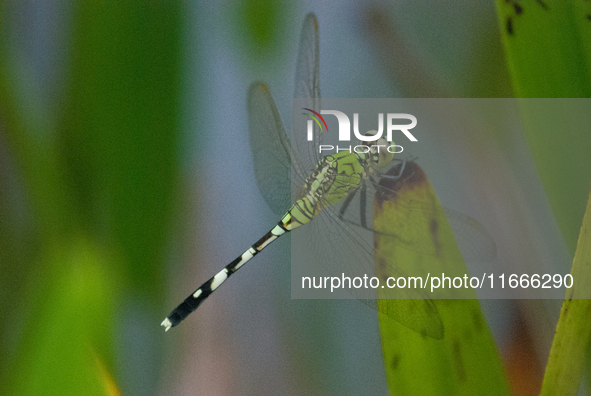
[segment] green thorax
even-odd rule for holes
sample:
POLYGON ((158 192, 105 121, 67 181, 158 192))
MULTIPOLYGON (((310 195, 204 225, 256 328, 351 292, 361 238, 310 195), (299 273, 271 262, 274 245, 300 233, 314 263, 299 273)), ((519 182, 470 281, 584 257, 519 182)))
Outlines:
POLYGON ((322 209, 338 203, 359 187, 362 181, 367 177, 365 164, 366 160, 362 157, 348 151, 343 151, 325 157, 317 163, 312 173, 307 179, 298 198, 292 207, 282 220, 285 227, 290 230, 311 221, 322 209))

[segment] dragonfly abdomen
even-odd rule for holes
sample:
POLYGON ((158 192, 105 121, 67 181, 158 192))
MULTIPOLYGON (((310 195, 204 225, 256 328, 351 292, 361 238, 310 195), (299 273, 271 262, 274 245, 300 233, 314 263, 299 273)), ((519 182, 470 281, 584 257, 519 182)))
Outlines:
POLYGON ((276 239, 291 229, 287 228, 282 220, 258 241, 214 276, 204 283, 192 294, 188 297, 168 315, 161 325, 165 327, 165 332, 177 325, 200 306, 203 301, 208 297, 235 272, 276 239))

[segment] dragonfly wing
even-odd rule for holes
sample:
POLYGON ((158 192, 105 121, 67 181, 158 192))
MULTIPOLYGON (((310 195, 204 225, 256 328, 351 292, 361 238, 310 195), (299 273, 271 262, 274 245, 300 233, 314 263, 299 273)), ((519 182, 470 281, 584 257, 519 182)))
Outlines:
MULTIPOLYGON (((319 47, 318 24, 316 17, 313 13, 309 13, 306 17, 302 29, 296 67, 295 89, 294 98, 300 98, 297 103, 303 112, 310 109, 318 113, 320 112, 319 56, 319 47)), ((319 158, 316 150, 322 142, 322 135, 318 127, 314 122, 314 137, 313 142, 309 142, 304 131, 292 131, 292 141, 298 154, 299 159, 301 159, 306 167, 311 169, 317 162, 319 158)))
MULTIPOLYGON (((321 211, 319 215, 308 226, 307 233, 298 233, 298 241, 292 235, 292 260, 294 252, 305 250, 310 251, 302 254, 312 254, 311 262, 318 263, 328 270, 330 276, 357 278, 380 276, 376 274, 376 263, 386 261, 379 258, 374 248, 374 232, 365 228, 352 225, 339 219, 338 211, 333 207, 328 207, 321 211), (299 243, 303 245, 294 245, 299 243)), ((377 300, 379 290, 371 287, 354 287, 345 287, 351 295, 406 327, 435 339, 441 339, 443 335, 443 326, 436 307, 429 298, 427 293, 419 289, 396 289, 395 294, 389 293, 389 299, 377 300)), ((408 277, 400 268, 388 266, 388 275, 395 277, 408 277)), ((301 258, 307 260, 307 255, 301 258)))
POLYGON ((320 96, 319 73, 319 50, 318 23, 314 13, 309 13, 304 21, 301 33, 300 44, 297 61, 295 85, 295 98, 311 98, 310 105, 312 109, 317 111, 320 108, 319 103, 320 96))
MULTIPOLYGON (((285 131, 284 126, 268 88, 265 84, 258 82, 251 85, 248 94, 248 105, 250 140, 254 161, 255 175, 258 187, 266 202, 277 215, 284 215, 295 195, 297 188, 292 188, 291 178, 295 185, 301 187, 305 181, 307 170, 312 169, 318 160, 313 145, 305 140, 304 133, 296 134, 302 139, 296 139, 296 144, 292 144, 285 131)), ((296 70, 295 98, 304 98, 301 105, 315 111, 319 111, 320 91, 319 87, 318 40, 318 26, 315 14, 309 13, 304 21, 301 34, 296 70)), ((319 135, 317 130, 314 135, 319 135)))
POLYGON ((464 214, 448 208, 442 208, 456 239, 463 256, 466 261, 490 261, 495 259, 497 255, 497 248, 493 238, 488 232, 483 225, 473 218, 464 214))
POLYGON ((433 243, 430 233, 422 229, 431 225, 419 220, 427 217, 432 220, 432 224, 449 224, 465 261, 490 261, 496 257, 496 246, 492 237, 480 223, 471 217, 453 210, 441 207, 433 201, 433 196, 426 194, 422 199, 418 195, 412 200, 395 200, 399 190, 409 179, 418 166, 413 162, 408 161, 399 163, 389 171, 386 177, 393 178, 400 176, 394 183, 383 183, 375 184, 369 181, 364 184, 365 191, 360 191, 348 200, 334 206, 340 217, 345 222, 353 226, 364 228, 390 238, 395 239, 398 246, 419 253, 433 256, 437 256, 437 250, 433 248, 433 243), (397 211, 416 221, 409 221, 397 225, 395 234, 390 231, 376 231, 373 222, 373 200, 376 194, 386 200, 397 201, 397 211), (401 175, 401 166, 405 167, 401 175), (365 193, 365 204, 363 199, 365 193))
POLYGON ((381 299, 379 300, 361 300, 366 304, 400 323, 406 327, 411 329, 420 334, 425 335, 438 340, 443 338, 444 334, 444 326, 436 306, 432 299, 381 299))
MULTIPOLYGON (((375 232, 365 227, 361 227, 344 221, 339 217, 340 211, 339 206, 321 202, 320 206, 324 207, 313 221, 308 226, 307 232, 294 232, 292 236, 292 265, 302 259, 303 266, 310 262, 314 267, 317 263, 329 271, 327 275, 357 279, 380 277, 380 284, 384 284, 378 270, 393 277, 407 277, 404 271, 397 267, 389 264, 387 257, 380 257, 374 246, 375 242, 375 232)), ((356 285, 343 286, 354 297, 405 326, 419 333, 438 339, 443 338, 443 326, 435 305, 428 298, 428 293, 422 289, 399 288, 387 294, 388 300, 376 300, 382 288, 374 289, 378 286, 356 285)), ((334 184, 346 189, 350 179, 344 176, 337 176, 334 184)), ((355 189, 356 184, 348 186, 355 189)))
MULTIPOLYGON (((333 276, 343 274, 350 277, 377 276, 382 286, 385 279, 389 277, 410 279, 419 276, 424 280, 428 279, 427 273, 466 273, 449 224, 453 224, 457 239, 464 240, 463 251, 479 258, 491 258, 495 253, 494 243, 480 224, 469 217, 453 211, 443 210, 420 168, 413 162, 400 162, 388 172, 377 186, 368 180, 345 200, 322 210, 315 220, 311 222, 309 236, 302 249, 310 249, 313 253, 313 262, 321 263, 333 276), (388 206, 380 207, 380 203, 388 206)), ((428 290, 416 286, 404 288, 381 288, 375 289, 364 287, 348 289, 352 295, 414 331, 438 339, 443 337, 443 326, 440 316, 428 290)), ((299 251, 299 247, 294 247, 292 238, 292 252, 299 251)))
POLYGON ((291 203, 291 170, 292 164, 298 164, 293 152, 283 124, 274 101, 269 91, 268 86, 260 82, 255 82, 250 87, 248 92, 247 105, 249 120, 250 145, 253 156, 254 168, 257 185, 262 195, 269 206, 279 217, 285 214, 291 203))

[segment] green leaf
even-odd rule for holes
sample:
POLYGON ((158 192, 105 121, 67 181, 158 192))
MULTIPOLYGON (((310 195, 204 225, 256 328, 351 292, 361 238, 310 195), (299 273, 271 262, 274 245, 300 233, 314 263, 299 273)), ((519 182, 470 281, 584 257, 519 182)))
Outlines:
MULTIPOLYGON (((417 331, 412 318, 406 318, 400 323, 383 314, 379 318, 385 367, 390 394, 418 395, 447 394, 462 395, 509 394, 508 386, 494 342, 474 294, 470 290, 466 295, 472 299, 406 300, 379 300, 380 304, 390 304, 393 310, 400 309, 420 321, 438 315, 441 326, 441 334, 437 333, 437 324, 427 327, 427 331, 417 331), (422 302, 427 310, 421 311, 415 301, 422 302), (415 309, 405 309, 412 301, 415 309)), ((378 256, 387 261, 386 266, 376 263, 376 272, 382 276, 387 275, 380 272, 383 267, 397 268, 407 273, 417 268, 429 269, 432 275, 444 273, 450 276, 462 276, 467 272, 451 229, 444 216, 436 195, 421 168, 414 163, 408 162, 400 178, 393 181, 386 178, 387 187, 397 193, 383 201, 377 194, 374 204, 374 225, 380 232, 405 235, 405 224, 412 224, 413 229, 426 234, 422 240, 431 241, 430 245, 421 246, 421 252, 403 247, 393 239, 376 234, 375 244, 378 256), (399 206, 410 207, 414 202, 428 202, 432 207, 432 211, 398 211, 399 206)))
MULTIPOLYGON (((497 0, 496 4, 506 56, 516 96, 527 98, 589 98, 591 94, 591 3, 584 1, 542 0, 523 2, 497 0)), ((527 141, 550 203, 568 247, 572 252, 576 251, 572 271, 576 283, 590 278, 583 269, 583 263, 576 261, 588 254, 579 229, 591 180, 591 157, 589 153, 591 138, 588 132, 591 128, 591 115, 588 99, 565 99, 560 101, 526 100, 521 102, 521 112, 527 141)), ((566 295, 544 380, 542 394, 575 394, 578 387, 585 351, 584 345, 588 343, 589 329, 582 321, 589 316, 588 300, 572 299, 566 295)), ((583 230, 588 230, 588 220, 584 220, 583 230)))
POLYGON ((123 264, 133 288, 158 302, 154 290, 161 290, 165 238, 171 225, 172 204, 179 172, 181 75, 182 3, 79 2, 75 5, 73 14, 72 55, 67 100, 61 122, 62 154, 67 165, 70 188, 83 226, 112 242, 124 258, 123 264))
POLYGON ((556 333, 552 345, 543 381, 541 395, 577 395, 580 379, 582 374, 588 345, 591 334, 591 323, 589 319, 591 311, 591 300, 582 298, 588 296, 588 289, 591 279, 591 194, 588 200, 585 214, 579 236, 571 273, 575 281, 572 288, 567 290, 556 329, 556 333))
MULTIPOLYGON (((183 13, 183 3, 75 2, 68 10, 68 34, 62 37, 68 50, 63 76, 58 81, 65 86, 51 97, 51 106, 39 105, 44 102, 32 88, 39 82, 14 67, 23 63, 9 58, 16 53, 7 47, 21 41, 5 23, 16 18, 1 13, 14 7, 0 6, 0 32, 0 118, 15 165, 15 191, 22 180, 23 198, 15 208, 27 214, 23 232, 3 216, 15 207, 0 210, 0 236, 12 236, 0 243, 0 248, 9 244, 11 250, 0 252, 1 287, 7 297, 6 316, 11 321, 0 327, 0 367, 0 393, 21 395, 60 394, 117 394, 113 378, 130 394, 144 394, 155 387, 154 360, 144 358, 136 371, 122 370, 114 375, 114 334, 121 334, 119 357, 136 356, 139 348, 128 337, 142 337, 138 332, 158 332, 158 320, 164 311, 163 260, 168 244, 179 171, 183 13), (135 324, 125 308, 131 306, 135 313, 155 325, 138 327, 135 332, 121 332, 121 327, 135 324), (132 299, 145 304, 129 304, 132 299), (117 293, 123 287, 127 293, 117 293)), ((149 350, 162 353, 157 342, 149 350)))
MULTIPOLYGON (((503 43, 516 97, 529 98, 591 98, 591 2, 568 0, 507 1, 497 0, 496 4, 503 43)), ((574 251, 588 187, 591 182, 591 157, 589 153, 591 138, 588 133, 591 128, 591 114, 588 101, 572 102, 558 102, 522 101, 521 111, 525 129, 525 135, 538 171, 561 230, 570 249, 574 251)))
POLYGON ((504 46, 516 96, 532 98, 585 97, 591 96, 591 22, 588 17, 591 13, 591 5, 585 2, 568 0, 511 1, 497 0, 496 3, 504 46))
POLYGON ((113 361, 110 353, 112 349, 111 328, 114 318, 115 301, 119 291, 120 275, 113 271, 115 267, 101 252, 87 240, 81 239, 64 245, 45 256, 51 261, 43 266, 50 271, 38 276, 33 289, 27 293, 30 320, 20 341, 19 350, 10 379, 12 386, 8 394, 23 395, 66 394, 102 395, 106 393, 105 365, 98 365, 99 361, 113 361))

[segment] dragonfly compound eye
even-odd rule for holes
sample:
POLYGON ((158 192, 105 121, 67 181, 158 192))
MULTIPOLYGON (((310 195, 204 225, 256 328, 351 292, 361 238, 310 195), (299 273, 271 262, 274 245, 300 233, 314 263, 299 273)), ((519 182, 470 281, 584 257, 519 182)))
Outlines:
POLYGON ((381 168, 388 166, 395 155, 387 149, 393 144, 387 141, 386 139, 382 137, 376 143, 376 147, 378 158, 377 166, 381 168))

